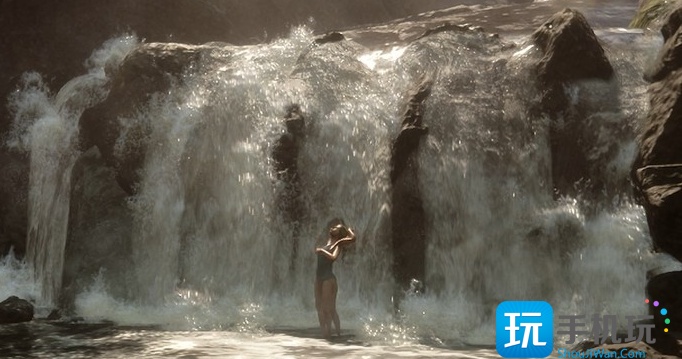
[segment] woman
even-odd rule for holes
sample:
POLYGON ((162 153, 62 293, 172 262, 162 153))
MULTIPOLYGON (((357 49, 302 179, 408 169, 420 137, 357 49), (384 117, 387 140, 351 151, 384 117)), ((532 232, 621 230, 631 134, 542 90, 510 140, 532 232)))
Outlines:
POLYGON ((329 230, 330 235, 326 245, 315 249, 318 258, 315 285, 315 300, 320 326, 323 336, 327 339, 331 339, 331 323, 333 322, 338 336, 340 336, 340 321, 336 309, 336 299, 338 288, 336 278, 332 271, 333 262, 337 259, 342 245, 346 245, 355 242, 355 235, 352 230, 348 229, 340 223, 329 230))

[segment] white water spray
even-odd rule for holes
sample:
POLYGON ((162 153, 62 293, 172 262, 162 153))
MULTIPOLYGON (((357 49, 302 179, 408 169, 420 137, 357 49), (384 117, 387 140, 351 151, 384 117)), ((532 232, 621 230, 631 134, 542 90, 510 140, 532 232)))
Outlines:
POLYGON ((30 152, 31 166, 29 180, 27 260, 33 267, 35 277, 41 288, 39 303, 48 306, 54 304, 61 289, 62 272, 67 231, 72 167, 79 154, 76 148, 78 129, 78 121, 83 110, 102 100, 106 94, 104 67, 121 61, 123 57, 138 41, 133 37, 124 37, 106 42, 102 49, 95 51, 87 63, 90 68, 88 74, 75 78, 64 85, 57 95, 52 98, 39 73, 28 73, 24 75, 21 90, 12 95, 10 108, 14 114, 12 136, 8 142, 9 147, 30 152))

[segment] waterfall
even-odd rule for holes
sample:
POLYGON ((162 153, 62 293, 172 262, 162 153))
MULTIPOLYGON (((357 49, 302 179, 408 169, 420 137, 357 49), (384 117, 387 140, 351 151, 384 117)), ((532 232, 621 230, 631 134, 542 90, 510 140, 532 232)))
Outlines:
POLYGON ((592 159, 609 169, 608 182, 612 189, 621 188, 612 205, 602 204, 597 214, 590 213, 593 197, 552 199, 551 157, 548 132, 548 119, 528 111, 539 98, 532 75, 533 49, 500 56, 496 48, 499 41, 480 35, 442 33, 413 43, 400 60, 405 67, 437 63, 439 69, 424 121, 431 128, 419 155, 421 185, 427 216, 427 282, 431 291, 428 295, 409 298, 403 306, 407 322, 416 326, 423 336, 449 328, 455 332, 455 337, 476 341, 494 334, 494 327, 479 324, 493 321, 495 304, 508 300, 545 300, 553 305, 555 313, 605 313, 621 315, 641 311, 640 300, 644 294, 645 274, 654 257, 649 251, 650 244, 644 211, 627 199, 627 185, 619 181, 627 178, 635 144, 634 132, 628 132, 647 105, 644 97, 637 97, 646 87, 632 70, 633 63, 643 65, 644 57, 637 54, 611 53, 618 72, 623 101, 622 112, 607 112, 598 93, 604 85, 586 83, 567 87, 565 91, 580 95, 595 112, 585 123, 596 127, 598 142, 585 143, 592 159), (617 146, 617 151, 606 156, 605 144, 617 146))
POLYGON ((344 295, 378 303, 376 282, 389 287, 388 255, 385 242, 387 214, 389 210, 387 169, 391 135, 395 130, 398 93, 392 91, 394 79, 376 78, 358 59, 358 49, 344 43, 310 47, 313 39, 308 29, 300 28, 289 37, 271 44, 240 49, 226 48, 205 57, 185 78, 184 84, 173 88, 171 94, 150 104, 142 116, 153 125, 150 143, 154 144, 146 157, 140 191, 133 201, 136 220, 134 244, 140 300, 161 304, 168 296, 188 288, 225 300, 261 302, 271 295, 301 295, 309 306, 313 298, 301 293, 312 293, 314 247, 326 239, 326 223, 333 218, 342 218, 358 231, 358 244, 337 264, 337 270, 344 279, 344 295), (271 152, 276 139, 283 133, 285 108, 291 104, 299 104, 306 119, 306 133, 299 159, 302 193, 306 216, 301 221, 299 235, 294 237, 291 226, 279 217, 274 198, 283 187, 273 172, 271 152), (298 252, 292 268, 293 241, 298 241, 298 252))
MULTIPOLYGON (((553 198, 548 120, 530 110, 540 99, 531 68, 537 54, 531 47, 525 51, 482 32, 464 30, 434 34, 384 51, 371 51, 349 40, 317 45, 309 28, 295 28, 289 37, 256 46, 211 45, 168 90, 156 94, 127 120, 149 125, 150 134, 132 148, 146 148, 136 192, 125 202, 133 216, 130 298, 115 298, 107 292, 107 281, 120 280, 117 273, 102 273, 92 287, 79 294, 75 305, 80 315, 112 318, 123 323, 163 323, 175 328, 257 330, 267 326, 313 327, 314 247, 326 241, 328 221, 339 217, 356 230, 358 239, 334 265, 339 282, 338 306, 343 321, 366 338, 400 342, 428 336, 443 338, 491 338, 494 305, 505 300, 546 300, 561 309, 554 312, 609 311, 615 314, 633 314, 645 282, 644 274, 651 257, 644 213, 624 195, 590 212, 590 198, 553 198), (409 91, 425 76, 433 81, 433 91, 425 102, 424 124, 430 128, 418 149, 418 175, 426 221, 426 293, 407 292, 398 316, 394 316, 391 236, 391 182, 389 177, 391 145, 400 131, 400 117, 409 91), (284 219, 275 203, 286 186, 274 171, 272 150, 285 131, 286 107, 300 105, 306 126, 297 159, 302 213, 296 224, 284 219), (625 298, 619 305, 609 302, 614 295, 625 298)), ((130 37, 106 44, 107 61, 93 61, 91 73, 71 81, 53 98, 35 73, 26 76, 24 89, 14 96, 15 130, 11 145, 31 151, 28 260, 32 264, 46 304, 54 302, 59 294, 68 219, 71 168, 80 154, 76 144, 80 112, 107 96, 104 63, 117 63, 137 42, 130 37)), ((626 177, 634 146, 633 131, 612 134, 607 124, 632 128, 647 106, 641 95, 645 87, 632 67, 642 68, 643 57, 615 52, 610 53, 620 77, 622 112, 597 112, 592 121, 606 121, 595 143, 586 144, 606 169, 616 189, 626 177), (602 142, 615 144, 616 151, 604 151, 602 142)), ((597 84, 578 84, 565 88, 577 98, 588 98, 602 88, 597 84)), ((127 137, 124 125, 115 149, 123 151, 136 136, 127 137)))
POLYGON ((85 64, 90 68, 88 74, 74 78, 62 87, 56 95, 52 96, 38 73, 25 73, 22 82, 22 88, 10 98, 10 108, 14 115, 12 131, 8 144, 12 148, 30 152, 30 162, 28 216, 27 260, 32 265, 36 281, 40 287, 40 303, 48 306, 54 304, 59 297, 68 223, 71 169, 79 154, 77 149, 78 131, 78 121, 83 110, 104 99, 106 95, 106 77, 104 71, 105 66, 120 62, 137 40, 131 36, 107 41, 100 50, 95 51, 85 64))

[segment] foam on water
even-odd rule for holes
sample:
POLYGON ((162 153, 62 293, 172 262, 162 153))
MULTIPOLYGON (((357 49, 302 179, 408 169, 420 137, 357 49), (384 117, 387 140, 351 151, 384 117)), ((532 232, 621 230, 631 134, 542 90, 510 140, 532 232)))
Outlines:
POLYGON ((34 299, 38 297, 39 293, 35 282, 33 276, 32 270, 24 261, 20 261, 16 259, 13 252, 0 259, 0 296, 3 300, 12 295, 24 298, 34 299))

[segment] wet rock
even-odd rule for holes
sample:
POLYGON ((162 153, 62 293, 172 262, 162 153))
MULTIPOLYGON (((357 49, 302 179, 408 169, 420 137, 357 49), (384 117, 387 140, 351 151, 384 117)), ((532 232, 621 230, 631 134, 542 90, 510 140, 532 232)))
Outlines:
POLYGON ((315 44, 319 45, 328 43, 344 41, 345 40, 345 36, 341 33, 337 32, 331 32, 326 34, 315 39, 314 42, 315 44))
POLYGON ((428 129, 423 123, 423 118, 425 102, 431 92, 432 82, 428 80, 423 80, 412 93, 403 115, 402 128, 392 147, 390 176, 392 185, 392 209, 391 213, 394 274, 396 280, 402 291, 407 290, 414 279, 424 284, 426 243, 424 207, 418 180, 418 163, 416 155, 421 138, 427 134, 428 129))
POLYGON ((80 121, 81 148, 86 149, 96 145, 106 163, 116 170, 116 180, 128 194, 133 194, 139 179, 138 171, 142 165, 146 153, 147 139, 151 131, 151 124, 139 115, 153 97, 168 90, 174 82, 181 81, 181 77, 186 70, 200 58, 201 52, 216 48, 212 46, 196 46, 177 44, 152 43, 143 45, 128 55, 117 69, 108 69, 111 79, 111 89, 106 99, 97 105, 83 112, 80 121))
POLYGON ((534 42, 541 50, 543 55, 537 66, 538 75, 541 80, 550 84, 585 79, 599 79, 608 80, 612 78, 614 71, 601 46, 598 39, 584 16, 580 12, 569 9, 565 9, 554 15, 534 32, 532 36, 534 42))
POLYGON ((291 268, 295 265, 297 255, 300 226, 304 216, 304 203, 301 197, 301 187, 297 164, 300 149, 305 136, 305 119, 299 105, 294 104, 288 107, 285 118, 286 132, 274 143, 272 155, 276 175, 282 186, 277 190, 275 201, 281 217, 285 223, 291 226, 292 236, 292 247, 291 268))
POLYGON ((682 8, 678 7, 671 11, 665 20, 665 22, 661 28, 661 33, 665 41, 669 40, 677 31, 682 23, 682 8))
POLYGON ((0 256, 4 256, 13 248, 14 252, 17 257, 23 257, 25 250, 27 231, 27 213, 29 174, 30 168, 27 155, 6 151, 0 149, 0 256))
POLYGON ((647 75, 647 79, 654 82, 648 89, 650 100, 649 112, 638 137, 638 153, 632 167, 631 177, 636 198, 645 208, 649 229, 655 249, 670 254, 678 260, 682 260, 682 141, 682 75, 682 44, 682 31, 679 26, 682 21, 682 10, 678 9, 668 17, 662 31, 667 39, 652 70, 647 75))
MULTIPOLYGON (((536 70, 542 95, 539 111, 550 116, 550 143, 552 158, 552 176, 555 198, 565 195, 573 197, 585 192, 595 198, 605 191, 604 181, 607 175, 602 173, 606 158, 591 158, 593 152, 600 153, 585 146, 597 142, 597 138, 589 139, 600 133, 602 127, 611 126, 610 130, 626 127, 622 124, 610 124, 595 114, 619 111, 618 88, 611 81, 614 71, 601 46, 598 39, 582 14, 568 8, 554 15, 533 33, 532 40, 542 53, 536 65, 536 70), (568 92, 567 88, 572 88, 573 93, 568 92)), ((604 157, 613 156, 616 149, 605 144, 607 148, 604 157)))
POLYGON ((33 319, 34 313, 34 308, 32 304, 25 300, 15 296, 11 296, 0 303, 0 324, 18 323, 30 321, 33 319))
POLYGON ((669 253, 678 259, 682 260, 682 199, 679 191, 682 185, 682 140, 682 106, 682 71, 677 70, 671 73, 662 80, 651 85, 649 89, 650 101, 649 113, 639 136, 639 150, 633 166, 632 178, 636 197, 646 210, 651 235, 655 248, 669 253))
POLYGON ((671 165, 649 165, 637 170, 636 179, 636 190, 645 209, 650 232, 655 249, 669 253, 677 259, 682 261, 682 164, 675 164, 671 165))
POLYGON ((657 59, 653 63, 644 73, 644 78, 646 81, 653 82, 661 81, 672 72, 678 69, 682 66, 682 31, 679 30, 682 19, 682 8, 675 11, 670 15, 661 31, 665 39, 665 43, 659 52, 657 59))
POLYGON ((420 39, 434 34, 445 32, 468 32, 472 31, 477 32, 482 32, 484 31, 482 27, 478 26, 475 27, 468 24, 446 23, 433 28, 427 30, 420 36, 416 39, 420 39))
POLYGON ((424 79, 411 96, 403 116, 402 127, 400 132, 393 144, 391 160, 391 181, 394 183, 404 170, 407 165, 407 161, 411 154, 417 150, 420 138, 428 133, 428 127, 423 124, 423 118, 424 102, 431 92, 432 82, 424 79))
POLYGON ((635 28, 639 28, 643 29, 650 28, 655 28, 661 25, 661 22, 663 22, 668 14, 672 11, 675 6, 676 1, 662 0, 641 0, 637 12, 631 21, 628 27, 635 28))
POLYGON ((292 105, 287 109, 287 113, 284 120, 286 127, 286 131, 276 142, 273 148, 272 157, 273 157, 275 170, 279 179, 287 181, 291 181, 297 177, 297 165, 298 153, 304 136, 305 126, 305 120, 298 105, 292 105))
POLYGON ((72 309, 75 295, 91 286, 97 275, 106 283, 108 293, 117 298, 126 299, 129 292, 133 289, 130 283, 134 283, 133 273, 131 244, 133 217, 126 201, 128 196, 116 182, 113 170, 108 167, 95 146, 80 156, 73 166, 68 229, 64 261, 62 294, 60 300, 60 307, 67 310, 72 309))

